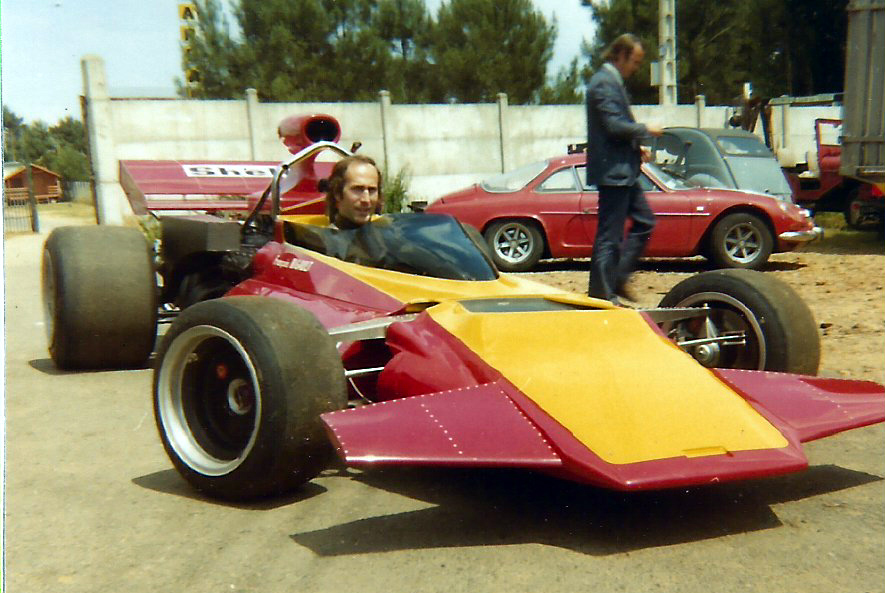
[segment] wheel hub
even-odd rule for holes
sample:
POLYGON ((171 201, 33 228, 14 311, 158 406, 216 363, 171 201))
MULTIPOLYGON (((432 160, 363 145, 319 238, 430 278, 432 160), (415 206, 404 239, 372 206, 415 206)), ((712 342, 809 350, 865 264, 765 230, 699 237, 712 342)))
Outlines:
POLYGON ((721 348, 719 344, 706 344, 695 347, 693 353, 693 357, 699 362, 706 367, 714 367, 719 359, 721 351, 721 348))
POLYGON ((235 414, 241 416, 248 414, 252 409, 254 405, 254 394, 248 382, 242 379, 238 378, 230 382, 227 389, 228 407, 235 414))

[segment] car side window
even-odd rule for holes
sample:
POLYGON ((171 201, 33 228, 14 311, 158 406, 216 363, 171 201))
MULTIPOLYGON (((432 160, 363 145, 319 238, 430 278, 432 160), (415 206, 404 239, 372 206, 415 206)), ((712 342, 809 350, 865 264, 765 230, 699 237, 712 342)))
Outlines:
POLYGON ((598 191, 597 185, 591 184, 587 184, 586 167, 585 165, 580 165, 575 168, 579 179, 582 186, 583 191, 598 191))
POLYGON ((554 172, 538 185, 537 191, 542 192, 577 192, 578 188, 573 167, 568 167, 554 172))
POLYGON ((644 192, 661 191, 644 173, 640 173, 638 180, 639 184, 644 192))

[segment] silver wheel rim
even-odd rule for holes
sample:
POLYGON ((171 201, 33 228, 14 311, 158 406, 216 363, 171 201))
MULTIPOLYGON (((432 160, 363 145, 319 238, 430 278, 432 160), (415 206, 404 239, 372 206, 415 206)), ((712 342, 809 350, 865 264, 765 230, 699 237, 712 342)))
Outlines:
POLYGON ((730 228, 723 239, 723 247, 729 259, 741 264, 748 264, 757 259, 762 249, 762 238, 760 233, 756 227, 750 223, 741 223, 730 228))
POLYGON ((157 380, 157 409, 166 440, 179 459, 193 471, 208 476, 222 476, 230 473, 242 464, 254 447, 261 415, 261 396, 255 368, 243 345, 230 334, 214 326, 201 325, 187 329, 175 338, 164 356, 157 380), (207 374, 213 374, 208 381, 198 379, 207 374))
POLYGON ((727 360, 738 361, 744 364, 731 368, 746 368, 752 370, 764 370, 767 357, 765 340, 761 325, 755 315, 741 302, 727 294, 716 292, 704 292, 691 295, 673 306, 677 308, 709 306, 712 312, 703 323, 702 331, 689 331, 685 322, 665 324, 661 327, 667 335, 677 340, 681 337, 696 337, 701 338, 722 336, 726 331, 740 330, 744 331, 748 343, 744 346, 720 346, 716 347, 704 346, 689 350, 690 354, 704 366, 709 368, 718 367, 727 360), (743 356, 734 349, 744 349, 748 356, 743 356))
POLYGON ((534 248, 534 241, 530 232, 524 225, 517 223, 508 223, 497 229, 493 236, 493 247, 496 253, 502 260, 511 264, 518 264, 523 262, 528 259, 534 248))

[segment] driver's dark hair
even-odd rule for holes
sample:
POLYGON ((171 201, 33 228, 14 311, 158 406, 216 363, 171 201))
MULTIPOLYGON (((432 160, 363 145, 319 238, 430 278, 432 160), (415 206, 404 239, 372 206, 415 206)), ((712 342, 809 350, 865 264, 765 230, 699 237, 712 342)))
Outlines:
POLYGON ((361 163, 370 165, 374 167, 378 174, 378 198, 377 213, 380 213, 383 202, 382 185, 382 177, 381 172, 374 160, 370 157, 363 155, 351 155, 340 160, 335 164, 329 177, 326 181, 327 187, 325 201, 325 206, 326 214, 330 221, 334 223, 338 212, 336 199, 342 195, 345 182, 345 177, 347 170, 352 163, 361 163))
POLYGON ((612 62, 616 61, 619 56, 623 55, 629 57, 637 46, 642 47, 641 39, 630 33, 624 33, 615 38, 604 50, 601 56, 603 61, 612 62))

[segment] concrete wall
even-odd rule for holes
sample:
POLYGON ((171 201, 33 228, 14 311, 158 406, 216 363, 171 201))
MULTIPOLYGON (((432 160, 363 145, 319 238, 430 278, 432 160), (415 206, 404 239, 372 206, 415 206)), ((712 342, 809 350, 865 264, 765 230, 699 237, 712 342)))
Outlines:
MULTIPOLYGON (((108 96, 103 64, 96 55, 83 58, 85 119, 87 123, 101 223, 118 223, 131 212, 118 182, 118 160, 133 159, 283 160, 290 155, 275 134, 280 121, 294 114, 322 113, 336 117, 342 128, 341 145, 348 147, 355 141, 363 142, 360 152, 375 157, 392 175, 406 168, 410 176, 410 197, 429 201, 487 176, 565 152, 567 144, 586 141, 585 109, 583 105, 531 106, 510 106, 504 94, 493 104, 449 105, 392 105, 385 90, 374 103, 258 103, 254 89, 247 91, 243 100, 114 99, 108 96)), ((725 127, 733 108, 707 105, 700 98, 694 105, 634 106, 636 120, 675 126, 725 127)), ((786 155, 805 154, 813 145, 813 117, 838 117, 838 109, 789 107, 777 113, 776 135, 780 134, 778 149, 786 155)))

